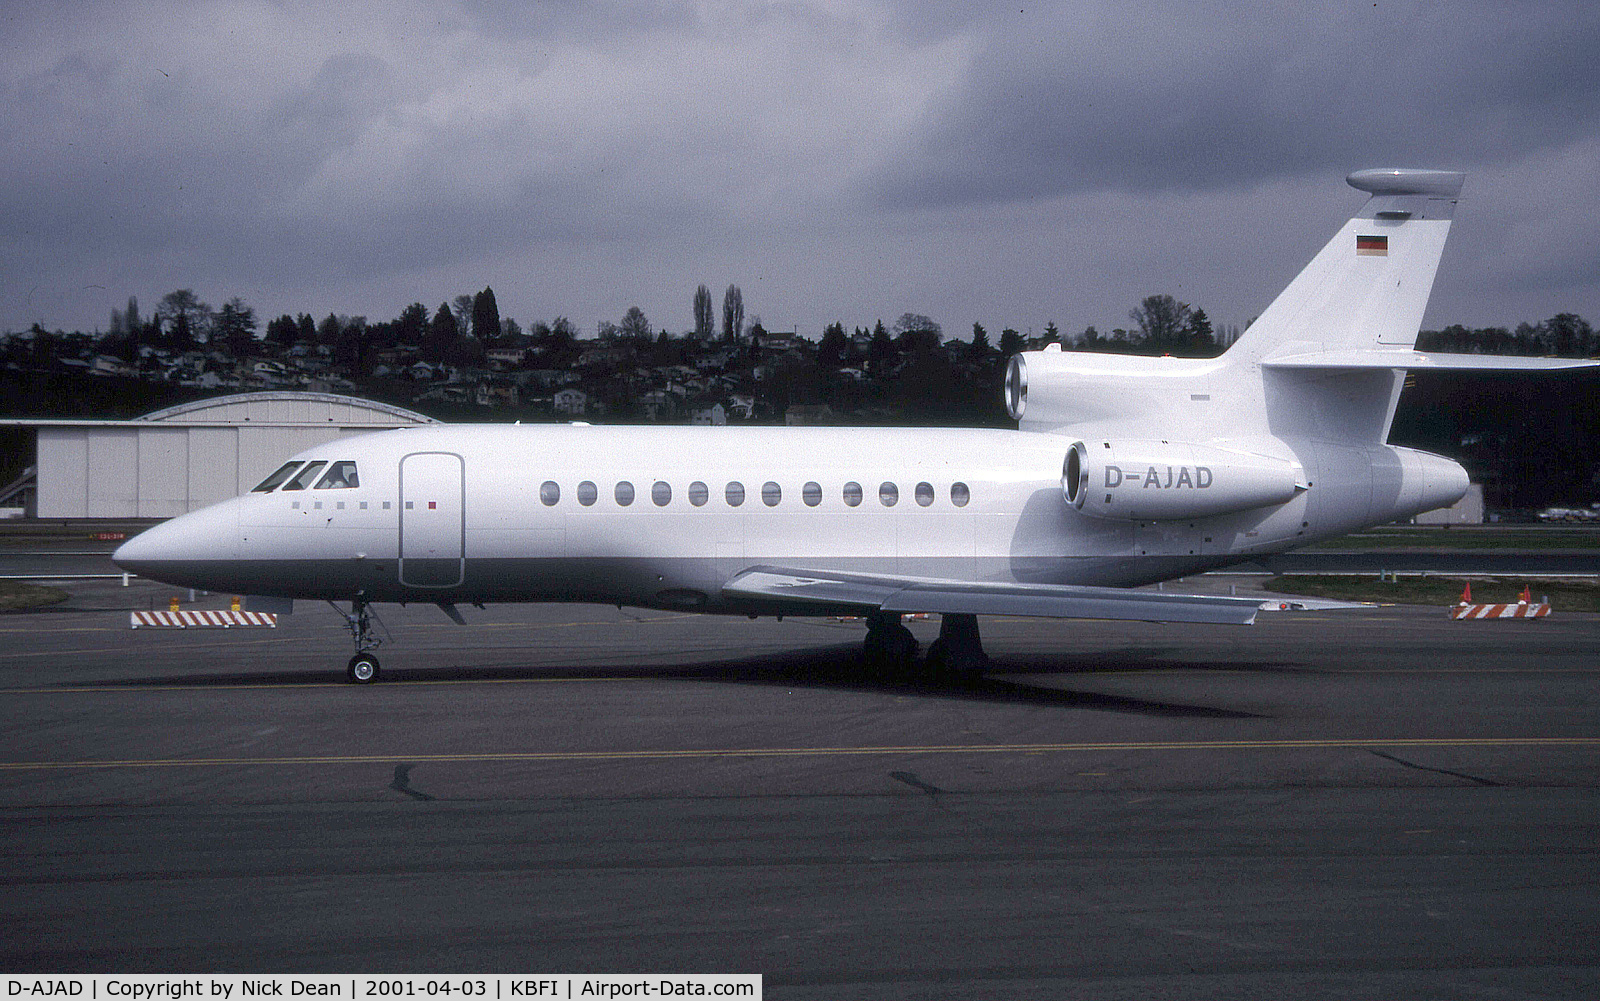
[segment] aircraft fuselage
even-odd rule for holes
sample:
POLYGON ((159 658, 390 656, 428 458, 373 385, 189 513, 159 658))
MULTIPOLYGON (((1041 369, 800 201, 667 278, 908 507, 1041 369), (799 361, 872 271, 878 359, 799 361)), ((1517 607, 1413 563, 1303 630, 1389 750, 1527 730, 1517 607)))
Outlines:
MULTIPOLYGON (((836 571, 975 581, 1121 586, 1149 583, 1285 549, 1433 507, 1466 479, 1454 462, 1400 448, 1264 439, 1230 444, 1294 462, 1305 471, 1306 487, 1285 503, 1209 517, 1139 521, 1093 517, 1074 509, 1063 497, 1063 466, 1073 435, 1002 430, 718 427, 596 427, 584 425, 455 425, 382 432, 320 446, 295 457, 298 462, 354 463, 356 486, 291 485, 248 494, 151 530, 125 546, 118 561, 129 569, 180 585, 258 595, 386 602, 586 601, 731 613, 753 610, 721 593, 724 582, 751 565, 824 566, 836 571)), ((1228 489, 1228 466, 1142 464, 1093 485, 1096 490, 1203 493, 1228 489)))

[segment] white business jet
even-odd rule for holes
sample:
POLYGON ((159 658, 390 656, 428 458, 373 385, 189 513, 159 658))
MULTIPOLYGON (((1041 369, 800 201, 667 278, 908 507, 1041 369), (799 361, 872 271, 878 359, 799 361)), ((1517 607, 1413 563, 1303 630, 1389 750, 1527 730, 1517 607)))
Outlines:
POLYGON ((582 601, 736 615, 865 615, 869 663, 907 665, 918 649, 901 613, 940 613, 941 635, 927 653, 930 669, 981 669, 978 614, 1251 624, 1257 600, 1130 590, 1453 504, 1469 486, 1465 470, 1444 457, 1385 444, 1407 369, 1542 370, 1584 366, 1585 362, 1416 353, 1414 344, 1464 176, 1454 172, 1386 169, 1355 172, 1347 181, 1372 197, 1222 357, 1201 360, 1065 353, 1057 345, 1011 358, 1004 393, 1018 430, 538 425, 449 425, 392 430, 340 440, 296 455, 248 494, 160 524, 124 544, 113 557, 124 570, 180 586, 251 595, 249 607, 287 612, 294 598, 344 602, 355 648, 348 677, 368 683, 380 672, 368 607, 375 602, 432 602, 460 623, 459 603, 582 601))

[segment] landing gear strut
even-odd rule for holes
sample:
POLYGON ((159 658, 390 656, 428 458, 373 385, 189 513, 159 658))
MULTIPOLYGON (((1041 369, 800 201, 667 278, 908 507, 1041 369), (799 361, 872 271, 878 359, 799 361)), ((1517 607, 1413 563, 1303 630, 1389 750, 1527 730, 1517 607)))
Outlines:
POLYGON ((971 614, 943 614, 941 618, 940 636, 930 646, 927 657, 927 665, 931 673, 946 673, 968 679, 989 667, 989 659, 983 650, 976 616, 971 614))
POLYGON ((920 644, 911 632, 904 626, 898 613, 875 611, 867 615, 867 635, 863 644, 863 653, 868 669, 878 673, 891 673, 902 672, 910 668, 913 663, 920 644))
POLYGON ((358 684, 367 684, 377 680, 380 669, 379 660, 370 652, 381 644, 382 640, 374 634, 372 627, 374 617, 369 610, 369 604, 365 599, 359 597, 352 599, 350 612, 346 613, 336 605, 329 603, 345 620, 357 652, 347 664, 347 677, 350 682, 358 684))

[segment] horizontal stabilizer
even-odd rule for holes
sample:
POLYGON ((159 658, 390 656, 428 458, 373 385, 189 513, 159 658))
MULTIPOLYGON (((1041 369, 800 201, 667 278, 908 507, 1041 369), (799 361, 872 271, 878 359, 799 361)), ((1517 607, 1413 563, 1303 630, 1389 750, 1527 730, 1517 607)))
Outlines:
POLYGON ((1260 600, 1084 586, 962 581, 757 566, 739 573, 721 588, 725 597, 758 601, 784 607, 786 614, 823 614, 829 612, 872 610, 903 613, 992 614, 1041 617, 1228 624, 1253 624, 1260 600))
POLYGON ((1500 371, 1552 371, 1600 367, 1600 359, 1535 358, 1531 357, 1360 349, 1344 350, 1298 354, 1263 360, 1263 368, 1294 369, 1364 370, 1371 369, 1500 371))

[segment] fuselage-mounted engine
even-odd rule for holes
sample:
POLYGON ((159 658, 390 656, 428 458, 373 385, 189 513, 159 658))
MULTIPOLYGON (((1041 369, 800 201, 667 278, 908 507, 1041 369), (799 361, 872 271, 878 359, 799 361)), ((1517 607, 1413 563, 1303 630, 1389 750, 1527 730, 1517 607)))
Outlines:
POLYGON ((1088 516, 1119 520, 1171 520, 1201 518, 1285 503, 1307 488, 1303 469, 1298 462, 1211 446, 1163 440, 1121 440, 1075 441, 1064 458, 1061 485, 1066 502, 1088 516))

